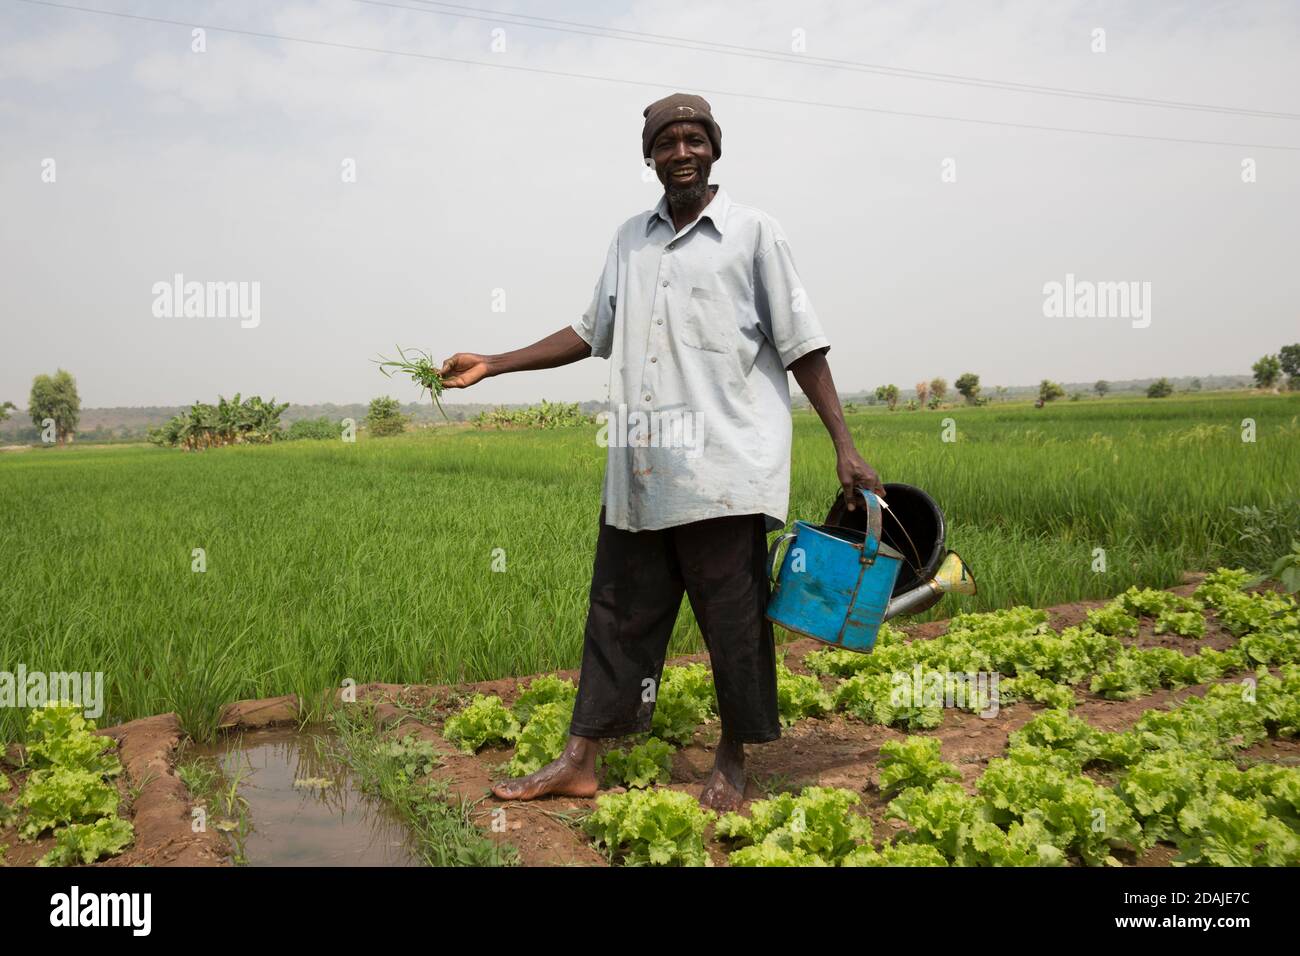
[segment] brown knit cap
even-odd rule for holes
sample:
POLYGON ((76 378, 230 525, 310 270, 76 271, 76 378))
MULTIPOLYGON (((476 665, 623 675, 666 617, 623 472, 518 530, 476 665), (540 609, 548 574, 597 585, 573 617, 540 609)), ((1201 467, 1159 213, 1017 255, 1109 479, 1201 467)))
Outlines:
POLYGON ((714 161, 721 157, 721 129, 712 116, 710 104, 703 98, 694 94, 676 93, 650 104, 643 113, 646 119, 643 131, 643 157, 649 159, 653 142, 660 131, 675 122, 688 121, 700 123, 705 129, 712 146, 714 161))

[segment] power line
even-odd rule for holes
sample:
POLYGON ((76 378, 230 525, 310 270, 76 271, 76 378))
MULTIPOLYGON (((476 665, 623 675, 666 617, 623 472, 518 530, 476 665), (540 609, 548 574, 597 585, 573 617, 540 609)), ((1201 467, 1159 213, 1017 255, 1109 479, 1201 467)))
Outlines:
POLYGON ((972 76, 894 67, 860 61, 830 58, 632 30, 566 20, 472 7, 435 0, 409 0, 423 6, 413 7, 387 0, 353 0, 358 3, 438 15, 492 22, 503 22, 531 29, 546 30, 749 58, 870 73, 900 78, 961 85, 1034 94, 1059 96, 1133 105, 1290 120, 1300 119, 1300 113, 1259 110, 1199 103, 1012 82, 972 76))
MULTIPOLYGON (((512 64, 490 62, 425 53, 397 50, 287 35, 87 7, 47 0, 12 0, 31 5, 95 14, 129 20, 190 28, 199 28, 213 32, 415 59, 508 70, 526 73, 661 89, 665 86, 663 81, 644 81, 512 64)), ((700 93, 790 105, 833 109, 871 114, 926 119, 1017 129, 1183 144, 1289 151, 1300 151, 1300 146, 1222 141, 1053 126, 917 112, 696 87, 691 87, 700 93)))

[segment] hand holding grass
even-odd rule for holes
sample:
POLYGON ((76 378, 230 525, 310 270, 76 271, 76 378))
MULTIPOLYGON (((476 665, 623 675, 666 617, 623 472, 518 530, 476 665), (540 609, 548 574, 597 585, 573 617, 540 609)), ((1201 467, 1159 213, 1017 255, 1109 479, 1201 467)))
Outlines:
POLYGON ((439 373, 445 388, 467 388, 489 375, 488 357, 476 353, 457 353, 445 361, 439 373))
POLYGON ((440 403, 439 395, 448 385, 443 380, 438 369, 434 366, 430 355, 422 350, 414 349, 410 351, 414 358, 409 357, 407 351, 398 346, 399 360, 384 359, 381 355, 377 362, 382 372, 390 378, 394 372, 406 372, 418 384, 429 393, 445 419, 449 420, 440 403))

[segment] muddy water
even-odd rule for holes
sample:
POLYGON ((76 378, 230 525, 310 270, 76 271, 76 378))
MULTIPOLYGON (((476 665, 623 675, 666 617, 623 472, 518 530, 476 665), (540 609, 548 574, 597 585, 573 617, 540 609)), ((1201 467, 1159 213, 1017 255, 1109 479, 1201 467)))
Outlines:
POLYGON ((379 798, 361 792, 357 781, 347 767, 321 757, 317 748, 318 739, 329 739, 323 733, 275 729, 246 732, 199 750, 198 754, 218 762, 228 787, 237 779, 238 793, 248 804, 244 831, 226 833, 232 847, 241 842, 244 861, 249 866, 419 866, 421 862, 408 848, 411 839, 405 827, 379 798))

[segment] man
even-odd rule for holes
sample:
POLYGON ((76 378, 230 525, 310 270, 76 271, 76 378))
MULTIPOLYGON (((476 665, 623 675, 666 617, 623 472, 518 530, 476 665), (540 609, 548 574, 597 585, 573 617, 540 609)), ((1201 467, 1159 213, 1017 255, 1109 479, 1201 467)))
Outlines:
POLYGON ((561 366, 592 355, 611 359, 609 433, 603 499, 578 692, 564 755, 534 774, 493 787, 501 799, 530 799, 550 794, 590 797, 597 791, 595 764, 598 739, 650 731, 658 680, 683 593, 687 593, 710 655, 722 725, 715 764, 699 800, 719 811, 740 807, 744 791, 744 745, 779 738, 773 632, 764 615, 768 594, 765 560, 766 533, 784 525, 788 508, 791 426, 787 369, 791 372, 826 426, 836 449, 838 479, 851 501, 855 487, 884 492, 876 473, 859 455, 845 424, 825 354, 829 346, 800 284, 785 236, 773 218, 735 202, 708 179, 721 150, 721 131, 706 100, 678 93, 647 106, 642 138, 644 161, 654 166, 665 193, 655 210, 627 219, 614 236, 591 306, 577 322, 528 347, 501 355, 455 354, 441 369, 446 387, 463 389, 490 375, 561 366))

